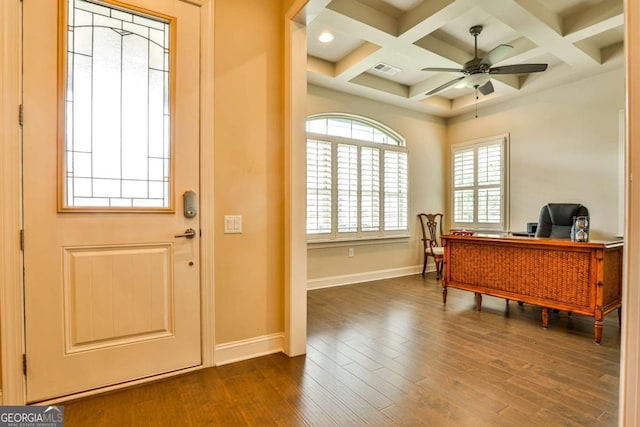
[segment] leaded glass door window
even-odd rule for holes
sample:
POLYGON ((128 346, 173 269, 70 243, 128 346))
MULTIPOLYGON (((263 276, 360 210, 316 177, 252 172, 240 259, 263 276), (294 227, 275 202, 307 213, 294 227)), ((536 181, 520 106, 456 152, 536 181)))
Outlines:
POLYGON ((62 140, 60 210, 173 210, 172 180, 172 102, 175 20, 138 10, 128 10, 118 5, 101 2, 78 0, 67 0, 66 40, 62 40, 64 54, 60 56, 63 70, 64 120, 62 140))

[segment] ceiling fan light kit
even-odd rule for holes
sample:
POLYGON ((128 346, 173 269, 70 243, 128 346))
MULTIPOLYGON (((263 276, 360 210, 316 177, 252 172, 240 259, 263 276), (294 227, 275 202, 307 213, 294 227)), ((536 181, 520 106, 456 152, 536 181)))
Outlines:
POLYGON ((452 86, 463 85, 467 87, 474 88, 484 95, 488 95, 494 92, 494 88, 491 82, 491 75, 518 74, 525 74, 545 71, 547 68, 547 64, 522 64, 493 67, 493 65, 501 61, 508 56, 513 47, 506 44, 501 44, 490 51, 482 58, 478 57, 477 37, 482 31, 482 25, 474 25, 469 30, 470 34, 474 37, 474 57, 463 65, 462 69, 430 67, 424 68, 423 71, 446 72, 454 72, 461 73, 464 75, 456 78, 429 91, 426 95, 430 96, 439 93, 452 86))

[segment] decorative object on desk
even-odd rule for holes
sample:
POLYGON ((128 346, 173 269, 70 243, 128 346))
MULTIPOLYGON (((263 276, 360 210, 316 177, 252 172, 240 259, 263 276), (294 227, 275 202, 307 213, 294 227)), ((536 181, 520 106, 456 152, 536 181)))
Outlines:
POLYGON ((453 230, 451 234, 459 236, 473 236, 474 234, 474 232, 473 231, 461 230, 453 230))
POLYGON ((421 225, 424 256, 422 275, 424 275, 426 271, 427 263, 429 257, 433 257, 436 267, 436 279, 440 279, 442 274, 444 250, 441 244, 441 237, 443 233, 443 226, 442 224, 444 215, 441 213, 432 214, 420 213, 418 215, 421 225))
POLYGON ((578 242, 587 242, 589 239, 588 233, 589 227, 589 216, 577 216, 573 218, 572 240, 578 242))

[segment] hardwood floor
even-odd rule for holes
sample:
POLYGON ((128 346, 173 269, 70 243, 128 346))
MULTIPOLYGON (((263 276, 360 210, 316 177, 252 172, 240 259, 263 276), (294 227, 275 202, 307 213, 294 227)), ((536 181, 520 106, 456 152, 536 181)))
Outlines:
POLYGON ((564 312, 550 314, 550 329, 541 329, 541 309, 484 296, 482 312, 475 311, 473 293, 450 289, 446 307, 442 304, 440 283, 430 273, 426 279, 419 275, 308 292, 308 355, 294 358, 276 354, 188 374, 115 392, 65 403, 65 426, 366 426, 617 426, 620 330, 615 312, 606 317, 602 345, 593 344, 593 319, 564 312))

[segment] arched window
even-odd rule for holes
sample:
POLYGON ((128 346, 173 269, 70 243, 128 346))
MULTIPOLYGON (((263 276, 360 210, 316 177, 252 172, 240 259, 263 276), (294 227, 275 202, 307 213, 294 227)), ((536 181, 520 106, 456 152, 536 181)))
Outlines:
POLYGON ((307 141, 307 234, 309 240, 327 240, 393 236, 406 233, 408 229, 408 154, 405 141, 400 135, 378 122, 363 117, 347 114, 331 113, 309 116, 306 123, 307 141))

